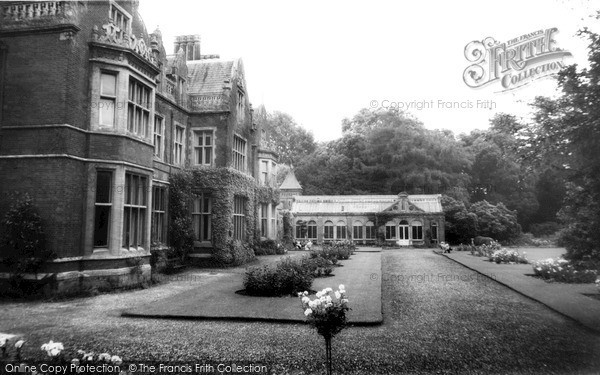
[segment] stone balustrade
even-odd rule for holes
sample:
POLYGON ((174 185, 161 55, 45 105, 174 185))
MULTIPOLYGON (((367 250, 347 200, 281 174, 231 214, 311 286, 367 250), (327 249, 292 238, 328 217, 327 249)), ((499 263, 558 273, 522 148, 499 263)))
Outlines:
POLYGON ((64 1, 46 1, 44 2, 36 2, 0 5, 1 13, 0 19, 5 20, 12 20, 16 21, 37 19, 45 17, 51 17, 64 14, 64 1))

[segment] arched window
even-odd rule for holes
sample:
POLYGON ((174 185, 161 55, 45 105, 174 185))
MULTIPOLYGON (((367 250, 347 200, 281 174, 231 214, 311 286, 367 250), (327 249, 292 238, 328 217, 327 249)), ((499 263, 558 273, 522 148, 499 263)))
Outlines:
POLYGON ((365 238, 368 239, 376 239, 376 233, 374 225, 374 223, 370 221, 368 221, 365 225, 365 238))
POLYGON ((334 226, 332 222, 330 221, 326 221, 324 224, 324 237, 322 237, 326 240, 332 240, 334 237, 334 226))
POLYGON ((307 235, 308 239, 315 240, 317 239, 317 225, 315 221, 314 220, 310 220, 307 226, 307 235))
POLYGON ((431 238, 434 243, 437 242, 438 238, 438 226, 437 222, 432 222, 431 225, 431 238))
POLYGON ((395 223, 390 221, 386 223, 386 240, 389 240, 396 239, 396 227, 395 223))
POLYGON ((413 221, 411 225, 412 227, 412 239, 415 240, 422 240, 423 238, 423 232, 422 223, 419 221, 413 221))
POLYGON ((306 222, 302 220, 298 220, 296 223, 296 227, 295 236, 296 239, 300 239, 304 238, 306 222))
POLYGON ((362 222, 357 220, 353 224, 353 239, 363 239, 363 226, 362 222))
POLYGON ((340 220, 340 221, 337 222, 336 229, 336 239, 346 239, 347 235, 346 230, 346 224, 345 222, 340 220))

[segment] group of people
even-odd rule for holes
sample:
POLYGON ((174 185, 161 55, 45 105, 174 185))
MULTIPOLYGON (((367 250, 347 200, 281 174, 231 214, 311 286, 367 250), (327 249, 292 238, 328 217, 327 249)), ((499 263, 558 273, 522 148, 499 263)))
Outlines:
POLYGON ((299 241, 301 240, 296 240, 294 244, 296 250, 304 250, 308 251, 311 250, 313 244, 311 240, 307 240, 299 241))

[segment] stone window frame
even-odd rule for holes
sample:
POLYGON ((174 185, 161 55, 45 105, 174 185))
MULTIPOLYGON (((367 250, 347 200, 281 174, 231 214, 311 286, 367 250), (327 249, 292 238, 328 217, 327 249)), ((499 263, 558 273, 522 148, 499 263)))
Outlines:
POLYGON ((121 29, 118 33, 119 39, 123 39, 125 33, 131 35, 132 18, 131 14, 113 0, 110 0, 110 4, 108 10, 108 17, 113 23, 121 29), (121 20, 125 22, 119 22, 118 16, 121 16, 121 20), (123 23, 125 23, 125 27, 123 29, 123 23), (115 19, 115 15, 117 15, 117 19, 115 19))
POLYGON ((352 228, 353 228, 352 233, 352 238, 354 239, 361 240, 365 239, 364 233, 365 234, 363 229, 364 225, 361 220, 354 220, 352 228), (359 234, 357 237, 357 229, 359 229, 359 234), (358 223, 359 225, 356 224, 358 223))
POLYGON ((117 105, 117 101, 119 86, 119 72, 117 71, 101 68, 100 71, 99 91, 98 120, 98 127, 103 128, 115 129, 117 124, 117 116, 116 111, 117 105), (103 110, 105 105, 104 102, 107 101, 113 103, 108 106, 112 108, 112 123, 108 124, 103 122, 103 110), (111 94, 104 92, 103 77, 108 76, 114 77, 114 92, 111 94))
POLYGON ((173 139, 173 165, 184 166, 185 164, 185 157, 186 127, 178 122, 174 122, 173 139), (178 139, 178 131, 181 130, 181 139, 178 139))
POLYGON ((193 138, 192 143, 192 147, 194 151, 193 165, 198 166, 215 166, 216 148, 216 128, 204 127, 206 128, 193 128, 192 130, 193 138), (203 145, 197 145, 196 141, 197 139, 197 133, 203 134, 203 145), (205 145, 206 135, 210 132, 211 144, 210 146, 205 145), (207 163, 205 159, 205 155, 206 149, 210 149, 210 161, 207 163), (203 162, 198 163, 197 153, 200 148, 203 162))
POLYGON ((134 251, 145 250, 145 245, 148 215, 151 180, 151 176, 133 171, 125 170, 125 177, 123 187, 123 191, 124 197, 122 215, 123 219, 122 232, 121 249, 128 251, 134 251), (143 183, 134 186, 128 185, 128 175, 131 182, 135 179, 143 183), (134 215, 132 214, 136 212, 137 222, 136 220, 137 229, 131 227, 134 215), (125 224, 126 212, 129 212, 128 218, 129 224, 125 224), (137 233, 137 237, 131 242, 131 236, 136 236, 137 233), (140 192, 143 201, 140 204, 140 192), (128 229, 134 229, 133 235, 128 229))
POLYGON ((166 185, 158 184, 153 182, 152 191, 152 208, 151 231, 151 241, 163 244, 167 244, 167 228, 168 218, 167 214, 168 200, 168 188, 166 185), (161 194, 161 200, 157 202, 157 193, 161 194))
POLYGON ((94 206, 94 212, 93 216, 94 220, 92 236, 92 245, 94 250, 99 249, 107 249, 110 247, 110 243, 112 231, 112 226, 114 215, 114 208, 115 204, 114 199, 115 173, 115 169, 101 168, 95 168, 95 175, 94 206), (106 244, 97 245, 96 230, 96 223, 98 212, 98 207, 109 207, 107 223, 108 227, 106 233, 106 244), (108 202, 98 202, 98 185, 99 181, 98 177, 100 173, 108 173, 110 177, 108 189, 108 202))
POLYGON ((211 243, 212 239, 212 225, 213 197, 208 193, 203 192, 195 194, 192 204, 192 219, 194 232, 196 241, 201 243, 211 243), (204 231, 205 225, 207 228, 206 232, 204 231))
POLYGON ((233 138, 232 153, 232 167, 240 172, 247 173, 248 168, 247 163, 247 155, 248 153, 247 140, 234 132, 233 138))
POLYGON ((156 113, 154 117, 153 132, 154 156, 158 159, 162 161, 164 160, 165 152, 165 136, 166 128, 165 124, 166 124, 164 116, 157 114, 156 113), (157 134, 156 129, 157 120, 160 120, 161 131, 157 134), (157 137, 159 138, 158 151, 157 150, 157 137))

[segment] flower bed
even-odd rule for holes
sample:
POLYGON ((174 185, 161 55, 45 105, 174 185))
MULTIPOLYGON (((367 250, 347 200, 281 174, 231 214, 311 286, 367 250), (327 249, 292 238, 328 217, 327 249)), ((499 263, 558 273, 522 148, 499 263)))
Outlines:
POLYGON ((550 259, 543 260, 531 263, 535 274, 543 279, 548 280, 569 283, 593 283, 597 278, 598 272, 595 270, 578 269, 566 259, 559 258, 555 259, 550 258, 550 259))
POLYGON ((504 249, 500 249, 493 252, 489 259, 491 261, 499 264, 502 263, 523 263, 525 264, 528 263, 525 252, 522 256, 517 250, 504 249))
POLYGON ((471 255, 478 256, 482 256, 490 258, 496 250, 501 250, 501 246, 498 242, 494 241, 487 245, 481 245, 477 246, 473 245, 467 245, 471 248, 468 249, 471 251, 471 255))

